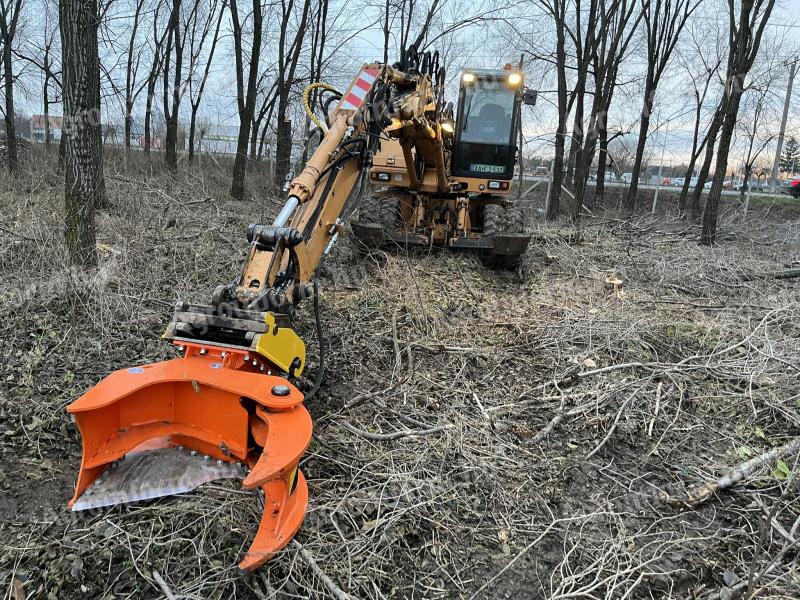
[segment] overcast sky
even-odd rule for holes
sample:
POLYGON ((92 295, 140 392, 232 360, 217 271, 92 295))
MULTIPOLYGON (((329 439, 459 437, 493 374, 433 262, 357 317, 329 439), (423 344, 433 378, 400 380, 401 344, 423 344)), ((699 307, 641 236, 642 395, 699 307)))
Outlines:
MULTIPOLYGON (((345 87, 361 63, 381 59, 383 54, 383 35, 380 23, 382 2, 357 4, 343 0, 331 0, 331 15, 338 16, 332 25, 346 42, 337 52, 324 79, 340 87, 345 87)), ((676 58, 658 94, 649 148, 656 155, 663 153, 665 163, 682 161, 691 145, 693 118, 687 67, 676 58)), ((510 28, 494 23, 468 27, 446 41, 445 47, 438 46, 448 58, 449 99, 456 100, 458 72, 463 67, 501 68, 507 62, 516 63, 526 42, 508 38, 510 28)), ((527 154, 551 155, 556 119, 553 72, 544 65, 528 64, 528 85, 542 90, 538 107, 524 110, 524 128, 527 154)), ((231 40, 228 34, 217 51, 215 66, 201 110, 202 116, 213 124, 237 125, 234 77, 231 67, 231 40)), ((633 48, 619 77, 626 82, 616 93, 608 128, 632 133, 622 138, 623 142, 635 144, 641 100, 638 86, 644 66, 640 49, 633 48)), ((778 0, 778 6, 770 21, 769 32, 773 38, 782 38, 781 50, 787 54, 783 59, 790 58, 790 45, 796 53, 800 47, 800 0, 778 0)), ((776 67, 772 59, 771 114, 764 118, 764 137, 777 135, 780 107, 785 93, 787 68, 776 67)), ((490 0, 467 3, 463 0, 449 0, 439 18, 439 28, 465 17, 464 10, 479 12, 491 7, 490 0)), ((40 88, 34 75, 20 95, 18 107, 27 114, 41 113, 40 88)), ((695 15, 692 22, 701 25, 716 18, 724 35, 727 27, 727 15, 722 0, 708 0, 708 6, 718 6, 722 10, 695 15)), ((800 77, 796 83, 788 130, 800 135, 800 77)), ((121 122, 121 107, 117 99, 106 103, 105 118, 121 122)), ((515 15, 507 9, 500 15, 512 21, 515 15)), ((182 110, 188 119, 188 101, 184 100, 182 110)), ((761 74, 766 67, 762 65, 753 70, 761 74)), ((50 112, 57 113, 61 110, 54 106, 50 112)), ((747 119, 747 105, 742 118, 747 119)))

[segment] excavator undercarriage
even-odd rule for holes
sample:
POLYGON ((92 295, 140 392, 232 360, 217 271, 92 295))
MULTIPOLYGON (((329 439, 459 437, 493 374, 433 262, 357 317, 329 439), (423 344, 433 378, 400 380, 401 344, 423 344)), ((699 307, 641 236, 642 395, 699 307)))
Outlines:
MULTIPOLYGON (((305 343, 291 327, 296 305, 313 299, 321 354, 312 395, 319 389, 324 366, 316 275, 325 257, 357 210, 370 180, 384 181, 379 160, 382 142, 399 144, 406 170, 392 172, 405 178, 392 205, 394 229, 380 226, 381 243, 442 243, 457 247, 477 247, 499 255, 520 255, 529 238, 499 232, 495 211, 506 210, 503 198, 481 193, 481 185, 508 190, 508 179, 453 175, 452 109, 443 102, 444 72, 435 56, 416 57, 412 48, 398 65, 365 64, 346 92, 340 96, 324 83, 311 86, 330 95, 320 106, 339 105, 323 121, 311 113, 320 130, 320 143, 300 174, 291 181, 284 206, 271 224, 252 224, 245 233, 250 252, 240 278, 215 290, 208 305, 178 304, 163 337, 177 348, 178 358, 115 371, 68 406, 83 439, 82 461, 71 506, 76 511, 186 492, 207 481, 222 478, 240 478, 246 488, 263 490, 264 512, 252 544, 239 566, 246 570, 256 569, 287 544, 301 527, 308 500, 308 488, 299 464, 312 438, 312 423, 298 382, 306 367, 305 343)), ((366 224, 359 230, 368 237, 378 231, 366 224)), ((499 169, 490 162, 478 163, 479 169, 499 169)))

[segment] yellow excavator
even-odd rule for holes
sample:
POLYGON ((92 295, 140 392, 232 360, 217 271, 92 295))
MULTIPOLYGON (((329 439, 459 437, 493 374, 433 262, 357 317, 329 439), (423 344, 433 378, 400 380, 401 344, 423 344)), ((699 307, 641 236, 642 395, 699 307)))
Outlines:
POLYGON ((178 348, 179 358, 115 371, 68 406, 83 439, 82 462, 70 508, 82 510, 188 492, 202 483, 222 478, 241 478, 245 487, 264 491, 264 511, 255 538, 239 566, 246 571, 259 567, 290 541, 302 524, 308 500, 308 486, 298 465, 310 442, 313 427, 297 383, 306 366, 305 344, 292 327, 292 317, 298 302, 313 299, 320 343, 320 358, 312 395, 319 389, 324 367, 316 276, 322 262, 359 207, 355 233, 368 243, 439 243, 457 247, 473 247, 497 256, 519 256, 530 239, 521 232, 501 232, 494 211, 511 209, 506 197, 512 175, 521 103, 532 103, 535 94, 524 90, 522 72, 512 70, 463 72, 457 120, 444 98, 445 74, 436 54, 419 55, 412 47, 398 64, 365 64, 343 95, 320 83, 323 108, 337 104, 331 115, 313 119, 321 129, 320 143, 300 174, 290 182, 286 203, 271 224, 251 224, 246 232, 250 250, 240 278, 215 290, 208 306, 179 303, 163 337, 178 348), (360 201, 370 181, 386 188, 380 210, 360 201), (393 228, 387 228, 381 210, 391 210, 393 228))

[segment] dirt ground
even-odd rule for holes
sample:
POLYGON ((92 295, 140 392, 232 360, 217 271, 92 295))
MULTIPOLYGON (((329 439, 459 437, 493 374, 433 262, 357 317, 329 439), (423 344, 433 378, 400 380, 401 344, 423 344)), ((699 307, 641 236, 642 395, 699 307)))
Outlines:
MULTIPOLYGON (((108 172, 109 203, 97 213, 99 269, 88 274, 69 269, 63 246, 61 182, 54 172, 38 169, 0 187, 0 574, 5 598, 291 598, 330 597, 320 572, 353 598, 669 598, 800 597, 798 451, 742 471, 742 481, 722 489, 703 488, 768 450, 798 443, 800 428, 800 278, 782 276, 800 267, 800 204, 759 202, 745 218, 731 200, 723 212, 719 245, 711 249, 697 245, 698 227, 667 212, 629 220, 609 211, 585 218, 580 229, 540 220, 540 199, 526 200, 533 240, 521 273, 489 271, 471 254, 438 250, 361 253, 352 240, 340 243, 324 268, 322 302, 326 347, 325 384, 308 404, 316 434, 302 465, 310 487, 309 513, 297 538, 317 568, 292 545, 255 574, 241 575, 236 566, 258 525, 263 499, 234 482, 216 482, 187 495, 74 515, 66 509, 79 463, 80 439, 64 407, 110 371, 176 355, 159 339, 177 299, 206 303, 214 287, 237 276, 245 257, 247 223, 268 221, 278 204, 260 191, 243 205, 226 199, 226 173, 209 168, 185 172, 175 181, 119 169, 108 172), (624 282, 615 289, 604 282, 610 272, 624 282)), ((317 343, 310 305, 295 318, 316 372, 317 343)))

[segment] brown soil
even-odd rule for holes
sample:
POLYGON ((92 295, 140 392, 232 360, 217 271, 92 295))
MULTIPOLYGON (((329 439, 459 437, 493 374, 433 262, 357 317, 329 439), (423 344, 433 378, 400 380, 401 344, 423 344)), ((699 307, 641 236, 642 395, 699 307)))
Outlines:
MULTIPOLYGON (((752 571, 762 598, 798 597, 800 507, 792 482, 797 455, 773 463, 697 506, 675 506, 658 500, 720 477, 747 459, 800 436, 800 278, 775 279, 773 272, 800 267, 800 223, 794 206, 757 204, 746 218, 729 202, 716 248, 700 247, 697 227, 667 212, 631 220, 600 209, 576 228, 546 224, 538 217, 539 200, 526 202, 534 238, 521 273, 488 270, 471 254, 442 251, 365 253, 344 240, 324 267, 322 305, 327 351, 325 384, 308 406, 315 420, 315 438, 303 463, 311 498, 306 521, 297 538, 341 590, 360 598, 729 598, 745 591, 752 571), (368 433, 407 432, 395 440, 374 441, 368 433), (617 291, 604 282, 610 271, 624 281, 617 291), (774 509, 774 518, 759 542, 765 512, 774 509), (559 413, 564 416, 546 436, 543 431, 559 413)), ((226 173, 184 169, 179 181, 109 170, 109 204, 97 213, 100 268, 90 274, 69 269, 63 245, 61 182, 44 169, 0 186, 0 334, 0 579, 3 590, 22 589, 29 598, 164 598, 156 571, 175 598, 307 598, 330 594, 292 545, 256 574, 242 575, 235 567, 259 522, 261 499, 232 481, 211 484, 184 496, 74 515, 66 509, 80 457, 80 438, 63 408, 111 370, 172 356, 173 350, 159 340, 176 299, 206 303, 215 285, 233 280, 244 261, 246 224, 274 215, 278 204, 262 194, 242 205, 226 199, 226 173)), ((312 309, 305 305, 296 320, 313 358, 317 353, 312 309)))

